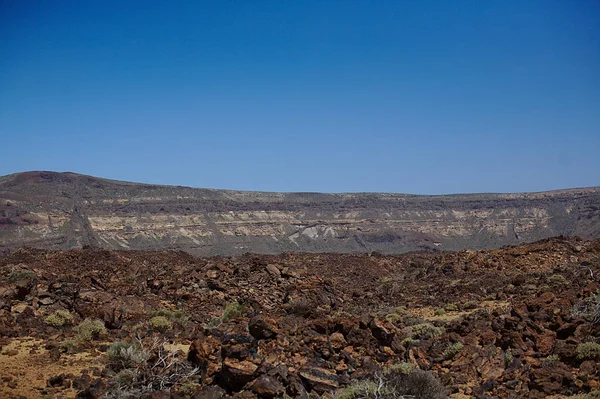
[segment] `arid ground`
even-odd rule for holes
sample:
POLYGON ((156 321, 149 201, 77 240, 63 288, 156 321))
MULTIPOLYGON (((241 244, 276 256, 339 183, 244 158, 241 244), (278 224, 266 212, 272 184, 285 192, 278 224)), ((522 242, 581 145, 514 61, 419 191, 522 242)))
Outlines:
POLYGON ((314 398, 333 395, 346 399, 357 398, 391 375, 408 387, 404 397, 445 397, 441 389, 453 398, 487 398, 598 397, 588 393, 600 388, 600 283, 600 240, 587 241, 561 237, 495 250, 448 252, 414 252, 400 255, 283 253, 279 255, 244 255, 233 257, 196 257, 180 251, 114 251, 89 248, 61 251, 20 248, 0 257, 0 396, 8 398, 97 398, 101 397, 216 398, 226 395, 238 398, 314 398))

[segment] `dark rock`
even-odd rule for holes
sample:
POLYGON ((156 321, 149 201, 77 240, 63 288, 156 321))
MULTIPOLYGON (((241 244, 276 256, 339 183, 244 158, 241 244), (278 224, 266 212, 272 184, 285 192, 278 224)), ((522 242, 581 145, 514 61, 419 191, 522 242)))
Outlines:
POLYGON ((338 377, 334 371, 315 366, 312 366, 307 364, 300 369, 299 374, 300 376, 310 389, 315 391, 320 394, 333 391, 339 387, 338 377))
POLYGON ((277 334, 277 329, 272 321, 266 321, 262 316, 258 315, 250 319, 248 323, 248 328, 251 335, 257 340, 262 339, 270 339, 274 338, 277 334))

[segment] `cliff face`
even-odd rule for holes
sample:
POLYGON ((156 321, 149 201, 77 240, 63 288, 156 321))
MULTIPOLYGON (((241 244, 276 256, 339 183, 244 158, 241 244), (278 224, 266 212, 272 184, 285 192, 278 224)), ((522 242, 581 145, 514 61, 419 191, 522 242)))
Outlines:
POLYGON ((435 248, 445 250, 476 249, 522 243, 558 235, 579 236, 586 238, 600 237, 600 187, 525 194, 482 194, 431 196, 362 193, 356 194, 278 193, 247 192, 139 184, 107 180, 71 173, 28 172, 0 177, 0 249, 28 246, 57 249, 63 249, 90 245, 113 249, 175 249, 203 255, 234 254, 248 252, 275 253, 289 250, 338 252, 373 251, 396 253, 412 250, 435 248))

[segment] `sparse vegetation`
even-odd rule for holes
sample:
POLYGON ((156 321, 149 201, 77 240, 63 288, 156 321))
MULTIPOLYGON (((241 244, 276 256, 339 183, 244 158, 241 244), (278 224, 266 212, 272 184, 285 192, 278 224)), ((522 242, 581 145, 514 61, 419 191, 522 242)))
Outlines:
POLYGON ((18 270, 15 270, 10 273, 8 277, 9 282, 14 282, 27 279, 27 280, 31 280, 36 278, 36 274, 32 271, 27 269, 22 269, 18 270))
POLYGON ((413 363, 406 362, 402 362, 400 363, 396 363, 392 365, 385 368, 384 370, 384 374, 390 374, 397 373, 408 374, 413 371, 416 367, 413 363))
POLYGON ((140 397, 149 392, 169 389, 179 384, 185 384, 189 382, 189 378, 197 373, 198 369, 192 367, 190 363, 183 359, 174 351, 165 350, 164 343, 155 339, 146 350, 142 340, 138 338, 138 342, 133 343, 118 341, 112 344, 108 351, 109 361, 109 366, 112 370, 117 372, 114 377, 112 386, 107 395, 107 398, 140 397))
POLYGON ((59 345, 59 350, 64 353, 72 353, 75 351, 76 345, 76 341, 74 340, 63 340, 59 345))
POLYGON ((150 317, 151 319, 155 317, 160 316, 167 318, 170 322, 182 324, 186 322, 189 318, 186 314, 184 310, 157 309, 151 312, 150 317))
POLYGON ((579 317, 584 319, 593 323, 600 323, 600 289, 596 293, 586 298, 579 302, 572 308, 571 313, 574 317, 579 317))
POLYGON ((434 311, 434 315, 436 316, 440 316, 445 314, 446 312, 444 308, 438 308, 434 311))
POLYGON ((448 312, 454 311, 458 311, 459 309, 457 305, 453 303, 445 305, 444 309, 448 312))
POLYGON ((571 396, 568 398, 575 399, 600 399, 600 390, 594 390, 588 393, 580 394, 572 396, 571 396))
POLYGON ((549 283, 556 286, 560 285, 564 285, 567 284, 567 280, 566 279, 563 275, 559 274, 553 274, 548 277, 548 283, 549 283))
POLYGON ((159 331, 166 331, 172 328, 173 327, 171 322, 167 317, 163 316, 153 316, 155 317, 150 318, 149 322, 151 327, 159 331))
POLYGON ((120 371, 124 369, 130 369, 140 367, 149 359, 150 353, 142 348, 139 344, 135 343, 120 341, 116 341, 107 350, 109 366, 115 371, 120 371))
POLYGON ((86 318, 79 325, 75 327, 76 333, 77 331, 76 339, 81 342, 84 341, 89 341, 98 339, 106 333, 106 329, 103 321, 96 319, 91 319, 86 318))
POLYGON ((334 396, 335 399, 351 399, 374 398, 377 392, 379 385, 373 381, 364 380, 355 382, 349 385, 342 391, 334 396))
POLYGON ((62 327, 66 325, 72 324, 73 320, 73 316, 66 310, 61 309, 54 312, 45 318, 45 322, 49 325, 56 327, 62 327))
POLYGON ((422 324, 417 324, 410 327, 411 328, 412 338, 423 339, 429 339, 437 337, 443 334, 444 330, 442 327, 437 327, 430 323, 420 323, 422 324))
POLYGON ((464 345, 460 342, 456 342, 456 343, 451 344, 444 350, 443 355, 445 358, 450 359, 452 358, 461 351, 464 345))
POLYGON ((595 360, 600 360, 600 344, 593 342, 586 342, 578 345, 576 349, 576 355, 577 359, 582 360, 588 360, 586 359, 595 360))
POLYGON ((551 367, 558 363, 559 362, 559 358, 558 355, 550 355, 542 359, 541 365, 544 367, 551 367))
POLYGON ((226 322, 241 316, 244 310, 244 306, 236 301, 227 304, 225 308, 221 318, 222 322, 226 322))

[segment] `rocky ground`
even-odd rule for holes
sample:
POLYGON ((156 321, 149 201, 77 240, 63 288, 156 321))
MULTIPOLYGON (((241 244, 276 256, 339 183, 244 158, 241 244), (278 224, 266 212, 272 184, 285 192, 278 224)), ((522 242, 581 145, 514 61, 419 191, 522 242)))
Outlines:
POLYGON ((0 396, 8 398, 63 397, 97 398, 101 397, 264 398, 336 396, 345 399, 359 398, 366 381, 382 381, 394 373, 404 385, 427 385, 405 391, 413 397, 443 397, 441 385, 452 398, 591 397, 600 386, 600 280, 600 241, 556 238, 519 246, 473 252, 417 252, 394 256, 375 254, 293 254, 198 258, 182 252, 112 251, 89 248, 64 251, 19 249, 0 257, 0 396), (437 388, 436 394, 426 394, 428 388, 437 388))

